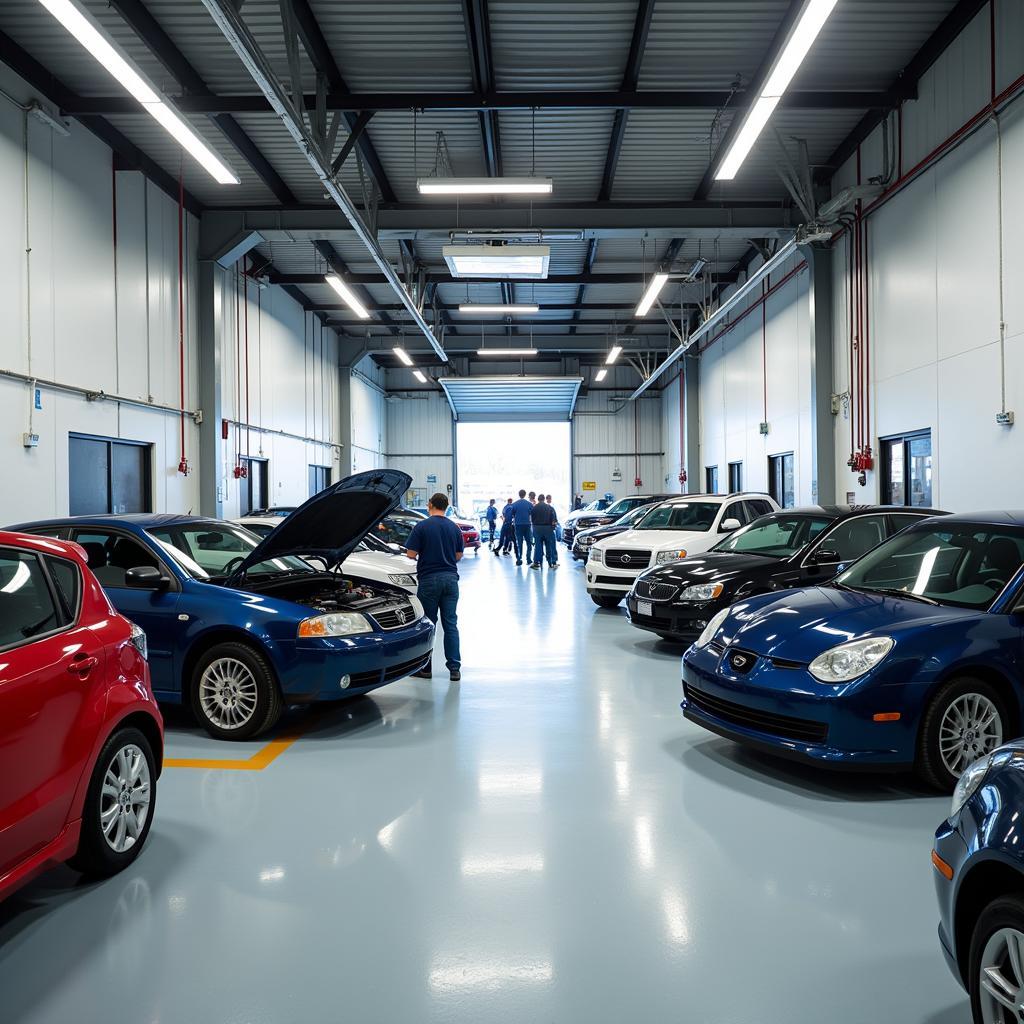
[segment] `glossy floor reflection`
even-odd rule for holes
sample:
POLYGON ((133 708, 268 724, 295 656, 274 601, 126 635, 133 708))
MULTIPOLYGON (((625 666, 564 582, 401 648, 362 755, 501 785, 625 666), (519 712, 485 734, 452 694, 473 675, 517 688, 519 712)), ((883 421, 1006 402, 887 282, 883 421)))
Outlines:
MULTIPOLYGON (((621 612, 597 611, 585 593, 579 565, 536 573, 485 553, 464 562, 462 607, 464 674, 461 685, 407 681, 309 718, 308 733, 263 772, 169 769, 161 780, 156 820, 148 848, 130 872, 101 884, 82 886, 68 869, 54 872, 0 906, 0 1020, 5 1024, 325 1024, 329 1022, 563 1022, 680 1021, 713 1024, 817 1024, 822 1021, 964 1024, 967 1002, 948 974, 938 949, 929 851, 931 835, 948 804, 898 779, 822 775, 746 753, 685 723, 679 710, 678 651, 631 627, 621 612)), ((249 756, 206 739, 179 714, 169 726, 168 756, 249 756)))

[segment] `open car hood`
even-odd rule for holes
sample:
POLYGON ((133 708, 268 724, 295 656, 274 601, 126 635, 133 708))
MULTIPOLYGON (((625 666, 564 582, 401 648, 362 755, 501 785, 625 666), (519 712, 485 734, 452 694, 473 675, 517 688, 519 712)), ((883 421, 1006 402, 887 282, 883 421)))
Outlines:
POLYGON ((413 480, 407 473, 393 470, 372 470, 350 476, 316 494, 284 519, 245 559, 233 574, 232 579, 242 576, 249 567, 270 559, 290 555, 323 558, 329 569, 335 569, 354 550, 365 534, 376 526, 378 522, 398 507, 413 480))

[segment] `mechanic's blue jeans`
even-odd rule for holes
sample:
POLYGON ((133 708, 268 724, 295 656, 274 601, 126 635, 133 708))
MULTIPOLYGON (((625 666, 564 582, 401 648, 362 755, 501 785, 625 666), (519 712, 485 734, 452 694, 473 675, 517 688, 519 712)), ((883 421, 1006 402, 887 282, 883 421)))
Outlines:
POLYGON ((525 558, 528 563, 531 559, 533 540, 532 528, 530 524, 515 524, 515 548, 517 561, 525 558), (525 554, 522 552, 525 546, 525 554))
POLYGON ((439 615, 444 635, 443 640, 446 663, 449 670, 458 669, 461 664, 460 647, 457 620, 457 606, 459 598, 458 576, 451 573, 436 573, 419 580, 417 593, 428 618, 436 625, 439 615))
POLYGON ((533 564, 540 565, 543 559, 546 558, 549 566, 556 564, 557 560, 557 552, 555 538, 555 528, 551 526, 534 526, 534 551, 533 564))

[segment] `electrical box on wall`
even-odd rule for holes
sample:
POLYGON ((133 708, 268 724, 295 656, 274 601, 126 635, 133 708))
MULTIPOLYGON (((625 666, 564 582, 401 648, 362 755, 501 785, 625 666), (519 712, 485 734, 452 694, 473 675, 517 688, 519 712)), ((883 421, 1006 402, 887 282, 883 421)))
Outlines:
POLYGON ((39 436, 37 433, 25 432, 23 435, 23 446, 26 448, 33 448, 38 446, 39 440, 39 436))
POLYGON ((761 422, 759 426, 760 434, 766 436, 769 434, 770 427, 768 422, 761 422))
POLYGON ((1014 426, 1014 413, 1011 411, 996 413, 996 424, 1004 426, 1014 426))
POLYGON ((622 478, 622 474, 620 470, 616 468, 612 470, 611 479, 614 482, 621 482, 622 478))

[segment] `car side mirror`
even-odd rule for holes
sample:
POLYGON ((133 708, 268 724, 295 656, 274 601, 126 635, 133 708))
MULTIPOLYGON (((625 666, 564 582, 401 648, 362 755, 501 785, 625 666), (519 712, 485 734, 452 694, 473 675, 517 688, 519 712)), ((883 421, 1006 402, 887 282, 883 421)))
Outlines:
POLYGON ((742 525, 738 519, 730 517, 723 521, 720 528, 720 532, 731 532, 739 529, 742 525))
POLYGON ((837 565, 841 560, 838 552, 835 549, 821 548, 814 553, 811 560, 812 564, 819 565, 837 565))
POLYGON ((125 576, 125 586, 134 589, 160 591, 167 589, 171 583, 171 579, 158 568, 153 566, 138 566, 127 570, 125 576))

